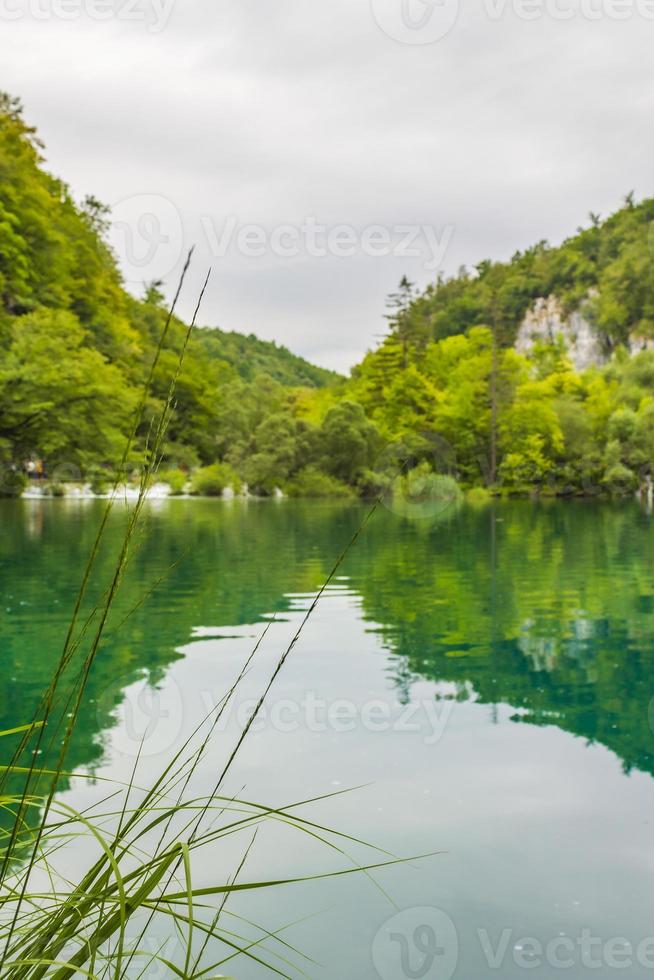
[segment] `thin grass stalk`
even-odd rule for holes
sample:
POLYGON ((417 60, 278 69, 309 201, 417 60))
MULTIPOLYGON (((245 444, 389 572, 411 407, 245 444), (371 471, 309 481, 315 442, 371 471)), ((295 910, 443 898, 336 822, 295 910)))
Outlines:
MULTIPOLYGON (((137 500, 132 512, 112 581, 103 605, 99 624, 90 649, 82 668, 74 709, 66 729, 64 740, 48 795, 41 824, 24 881, 23 890, 24 895, 43 831, 75 726, 89 674, 100 644, 108 616, 126 564, 131 538, 141 513, 156 460, 162 445, 172 408, 175 387, 178 380, 191 332, 195 326, 201 303, 209 281, 209 274, 203 286, 193 319, 186 333, 183 346, 155 436, 152 452, 147 450, 137 500)), ((155 372, 192 256, 191 249, 181 275, 180 282, 157 347, 143 391, 134 425, 125 449, 121 466, 122 472, 128 459, 152 385, 155 372)), ((81 604, 106 526, 110 509, 121 474, 117 474, 113 495, 105 511, 77 600, 71 626, 68 631, 60 664, 55 675, 56 683, 60 679, 81 604)), ((15 926, 15 921, 10 928, 8 941, 0 960, 0 972, 3 967, 6 951, 10 944, 15 926)), ((3 867, 4 873, 12 851, 12 841, 7 850, 3 867)), ((26 793, 35 770, 31 766, 26 783, 26 793)), ((57 689, 54 683, 48 693, 57 689)), ((18 916, 21 903, 15 911, 18 916)))
MULTIPOLYGON (((69 659, 69 652, 82 604, 106 528, 107 522, 115 501, 115 495, 126 468, 151 390, 154 377, 191 261, 194 249, 190 249, 180 276, 179 282, 154 354, 133 421, 133 425, 125 445, 120 463, 116 472, 112 491, 104 511, 89 558, 86 565, 65 639, 61 657, 50 685, 43 697, 35 716, 35 721, 41 720, 43 727, 50 712, 59 681, 69 659)), ((28 740, 20 742, 11 761, 15 763, 27 746, 28 740)), ((4 787, 5 775, 0 777, 0 794, 4 787)), ((0 884, 5 870, 4 865, 0 872, 0 884)))
MULTIPOLYGON (((221 773, 213 794, 197 807, 199 812, 186 826, 193 829, 184 844, 175 843, 159 854, 174 815, 178 813, 187 784, 206 748, 206 741, 182 765, 182 786, 175 803, 141 828, 133 841, 127 837, 151 811, 141 803, 128 819, 128 800, 135 781, 137 761, 129 783, 116 834, 80 884, 66 898, 53 930, 51 922, 39 931, 31 950, 9 964, 16 980, 37 980, 56 966, 55 978, 62 980, 75 974, 94 974, 96 958, 105 943, 118 934, 117 952, 110 957, 116 960, 116 977, 125 975, 142 939, 123 964, 124 936, 127 923, 137 909, 149 910, 148 924, 158 911, 184 921, 189 931, 184 972, 170 964, 171 971, 186 978, 190 964, 193 932, 196 928, 205 933, 205 940, 193 966, 192 975, 203 976, 207 970, 197 973, 209 939, 213 936, 236 950, 232 955, 248 955, 248 950, 235 945, 216 929, 231 893, 376 870, 399 863, 398 859, 327 874, 263 882, 237 883, 243 861, 235 877, 225 885, 207 889, 192 889, 190 867, 190 852, 253 821, 269 816, 289 818, 287 811, 264 808, 236 824, 200 834, 202 821, 218 799, 220 788, 278 676, 300 638, 303 629, 351 548, 355 545, 381 501, 379 497, 332 568, 290 643, 281 655, 249 721, 244 728, 221 773), (135 848, 136 841, 161 821, 165 826, 154 856, 126 875, 118 869, 118 862, 135 848), (210 926, 195 919, 195 909, 200 897, 223 897, 210 926), (87 920, 92 931, 79 950, 62 963, 59 955, 74 937, 76 925, 87 920), (185 865, 186 889, 180 893, 169 889, 181 863, 185 865), (182 901, 189 913, 185 918, 173 908, 182 901), (84 966, 91 959, 91 972, 84 966)), ((156 466, 157 454, 174 404, 172 395, 182 366, 180 361, 151 448, 147 450, 142 487, 126 535, 127 545, 139 518, 143 495, 156 466)), ((177 755, 145 796, 149 802, 158 798, 162 787, 180 783, 177 755)), ((237 688, 271 623, 269 623, 234 685, 218 708, 218 718, 237 688)), ((330 843, 309 827, 328 830, 305 820, 297 824, 323 843, 330 843)), ((110 606, 124 567, 120 562, 107 598, 110 606)), ((100 633, 104 629, 108 612, 106 601, 101 613, 100 633)), ((18 903, 14 925, 26 893, 28 874, 18 903)), ((78 692, 71 734, 81 703, 83 689, 78 692)), ((279 975, 287 976, 257 957, 252 957, 279 975)), ((55 782, 61 774, 63 763, 55 769, 55 782)), ((212 717, 214 707, 195 732, 212 717)), ((213 734, 217 722, 215 717, 209 733, 213 734)), ((185 337, 184 352, 191 332, 185 337)))
MULTIPOLYGON (((263 706, 268 695, 292 651, 296 645, 306 625, 322 597, 350 551, 355 545, 379 507, 383 496, 379 496, 374 503, 337 559, 307 611, 290 643, 279 659, 274 671, 245 726, 216 783, 208 801, 216 797, 225 778, 237 756, 263 706)), ((208 809, 204 809, 199 816, 190 838, 191 843, 199 830, 208 809)), ((141 934, 140 942, 155 914, 154 909, 141 934)), ((171 879, 179 866, 179 859, 171 874, 171 879)))
MULTIPOLYGON (((101 621, 90 655, 87 659, 85 675, 79 690, 74 713, 68 726, 66 742, 62 750, 62 756, 65 756, 81 702, 86 681, 98 646, 111 604, 115 595, 127 558, 128 549, 132 534, 140 515, 151 474, 154 468, 172 410, 173 396, 191 333, 195 326, 201 303, 209 281, 209 274, 205 281, 191 324, 187 331, 175 374, 171 382, 167 400, 156 432, 153 446, 145 465, 141 482, 139 496, 130 517, 123 545, 101 621)), ((86 889, 104 863, 101 859, 91 873, 93 877, 89 880, 89 874, 83 884, 86 889)), ((54 790, 47 801, 51 804, 54 790)), ((39 975, 38 969, 34 975, 39 975)))
MULTIPOLYGON (((201 301, 208 284, 209 276, 207 276, 193 320, 187 332, 175 375, 171 383, 168 396, 155 437, 152 451, 148 454, 141 481, 139 496, 131 514, 121 552, 107 600, 103 609, 101 620, 90 654, 85 664, 84 674, 80 685, 73 715, 67 728, 66 738, 63 746, 57 771, 63 766, 63 762, 81 703, 86 682, 94 658, 97 651, 107 617, 127 560, 127 554, 132 534, 140 515, 150 478, 164 437, 172 406, 174 387, 178 379, 191 331, 194 328, 201 301)), ((48 800, 48 809, 51 804, 56 786, 56 776, 48 800)), ((28 876, 26 876, 24 888, 27 887, 28 876)), ((103 862, 99 861, 100 868, 103 862)))
MULTIPOLYGON (((36 763, 41 746, 46 725, 52 711, 58 686, 76 648, 73 639, 81 608, 104 535, 120 481, 123 476, 141 422, 156 370, 189 267, 194 252, 190 249, 153 358, 143 388, 131 431, 124 448, 122 459, 116 474, 112 493, 105 509, 86 565, 65 639, 61 656, 50 685, 43 698, 33 720, 42 722, 25 784, 24 796, 29 794, 35 772, 39 780, 42 774, 37 771, 36 763)), ((13 840, 11 840, 0 866, 0 887, 4 879, 13 853, 13 840)), ((18 761, 29 743, 29 732, 21 741, 15 751, 10 764, 11 768, 18 761)), ((0 793, 2 793, 10 768, 0 774, 0 793)), ((0 956, 0 972, 4 960, 0 956)))

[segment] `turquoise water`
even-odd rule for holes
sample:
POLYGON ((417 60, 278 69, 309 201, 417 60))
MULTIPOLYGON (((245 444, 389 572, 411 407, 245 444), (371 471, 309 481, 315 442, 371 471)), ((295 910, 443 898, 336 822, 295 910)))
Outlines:
MULTIPOLYGON (((379 510, 316 608, 227 780, 226 791, 276 807, 336 793, 301 810, 311 819, 405 856, 438 851, 438 856, 378 872, 293 886, 236 900, 231 909, 284 934, 311 962, 291 953, 286 975, 349 980, 507 976, 653 976, 654 798, 654 566, 652 518, 634 503, 518 502, 453 511, 430 523, 379 510)), ((207 793, 247 714, 339 554, 365 515, 365 508, 344 503, 153 501, 104 647, 93 671, 69 765, 99 778, 95 784, 72 778, 60 797, 81 808, 107 795, 100 778, 127 779, 143 738, 140 783, 150 782, 233 680, 266 625, 270 624, 254 668, 201 763, 193 788, 207 793)), ((0 730, 27 720, 53 668, 102 504, 59 500, 0 503, 0 598, 3 667, 0 682, 0 730)), ((278 825, 258 835, 243 880, 304 875, 351 866, 347 859, 278 825)), ((216 883, 232 872, 249 840, 242 838, 199 861, 195 887, 216 883)), ((96 589, 105 584, 126 518, 119 510, 111 520, 109 552, 100 564, 96 589)), ((240 980, 273 974, 240 958, 224 970, 240 980)), ((71 857, 72 871, 83 869, 83 853, 71 857)), ((353 846, 358 860, 380 859, 353 846)))

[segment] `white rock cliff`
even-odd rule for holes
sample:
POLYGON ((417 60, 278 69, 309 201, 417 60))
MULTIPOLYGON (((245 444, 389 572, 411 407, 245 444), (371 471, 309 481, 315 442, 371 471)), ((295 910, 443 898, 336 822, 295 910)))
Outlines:
MULTIPOLYGON (((600 336, 588 318, 583 314, 583 308, 566 316, 556 295, 537 299, 526 315, 519 329, 515 344, 516 350, 523 354, 528 354, 536 343, 552 343, 562 336, 574 367, 578 371, 606 363, 610 356, 609 346, 603 344, 600 336)), ((654 340, 633 335, 630 339, 628 349, 632 355, 646 349, 654 350, 654 340)))

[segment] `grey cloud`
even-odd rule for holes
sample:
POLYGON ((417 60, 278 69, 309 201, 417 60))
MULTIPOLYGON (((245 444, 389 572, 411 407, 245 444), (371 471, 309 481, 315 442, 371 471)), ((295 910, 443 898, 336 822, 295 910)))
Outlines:
POLYGON ((482 0, 462 0, 457 25, 443 40, 425 46, 396 43, 378 28, 367 0, 321 4, 298 0, 222 0, 178 0, 166 29, 154 35, 138 24, 30 22, 4 25, 0 39, 4 87, 22 96, 48 145, 49 165, 80 194, 94 192, 111 204, 138 194, 156 194, 171 201, 185 222, 184 244, 198 240, 196 281, 210 261, 217 266, 216 283, 208 295, 204 321, 277 339, 299 352, 342 367, 354 362, 383 329, 383 299, 405 272, 424 286, 432 277, 421 258, 384 257, 257 259, 232 254, 217 260, 202 233, 203 216, 220 225, 228 215, 269 228, 314 217, 324 225, 425 224, 455 229, 442 265, 448 274, 488 256, 506 257, 540 239, 559 240, 573 232, 590 210, 609 213, 632 187, 642 196, 651 192, 653 86, 650 68, 654 21, 520 20, 508 9, 498 21, 489 20, 482 0))

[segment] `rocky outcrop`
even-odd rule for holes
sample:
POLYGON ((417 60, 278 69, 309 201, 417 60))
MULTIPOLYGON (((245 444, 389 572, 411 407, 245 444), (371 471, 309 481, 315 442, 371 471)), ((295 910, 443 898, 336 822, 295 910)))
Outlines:
POLYGON ((523 354, 528 354, 536 343, 554 343, 560 336, 564 340, 570 358, 577 371, 582 371, 592 366, 606 363, 607 356, 600 339, 589 320, 580 310, 566 317, 559 301, 555 296, 537 299, 526 315, 519 329, 515 344, 516 349, 523 354))
MULTIPOLYGON (((563 338, 570 358, 576 371, 582 371, 590 367, 604 364, 610 359, 610 347, 602 340, 582 306, 579 310, 568 315, 564 313, 561 303, 556 296, 537 299, 522 321, 515 343, 516 350, 523 354, 528 354, 536 343, 554 343, 559 337, 563 338)), ((654 340, 633 334, 627 346, 630 354, 636 354, 644 350, 654 350, 654 340)))
POLYGON ((629 352, 633 355, 646 350, 654 350, 654 339, 634 334, 630 337, 629 348, 629 352))

